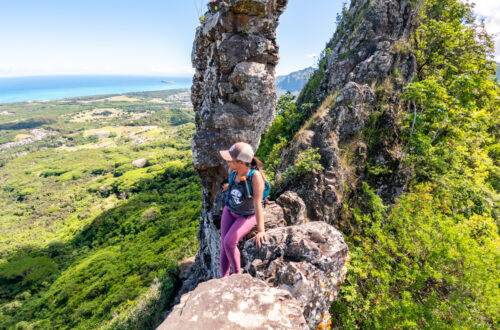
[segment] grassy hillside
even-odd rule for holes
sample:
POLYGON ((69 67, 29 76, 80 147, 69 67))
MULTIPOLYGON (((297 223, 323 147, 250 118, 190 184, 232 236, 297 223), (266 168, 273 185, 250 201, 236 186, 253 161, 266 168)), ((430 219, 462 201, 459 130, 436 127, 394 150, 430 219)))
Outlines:
POLYGON ((160 318, 159 312, 168 301, 175 285, 173 278, 179 259, 196 254, 196 235, 201 202, 199 179, 192 167, 190 140, 194 132, 193 116, 187 90, 128 94, 124 96, 107 96, 38 103, 0 105, 0 134, 3 150, 0 154, 0 307, 0 327, 91 329, 99 326, 151 328, 160 318), (141 158, 147 159, 144 168, 135 168, 131 162, 141 158), (39 140, 31 140, 37 133, 34 128, 51 134, 39 140), (13 145, 17 140, 25 143, 13 145))

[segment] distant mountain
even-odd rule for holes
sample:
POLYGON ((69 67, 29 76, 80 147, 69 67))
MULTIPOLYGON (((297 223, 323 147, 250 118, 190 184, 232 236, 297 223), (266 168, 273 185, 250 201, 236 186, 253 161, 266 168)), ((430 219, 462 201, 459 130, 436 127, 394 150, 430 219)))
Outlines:
POLYGON ((276 88, 279 95, 287 92, 288 90, 294 94, 298 94, 308 80, 310 76, 315 70, 313 67, 309 67, 302 70, 290 73, 291 74, 276 77, 276 88))
MULTIPOLYGON (((313 67, 309 67, 302 70, 296 71, 291 73, 287 75, 276 76, 276 87, 278 96, 282 95, 288 91, 292 92, 293 95, 298 95, 308 80, 310 76, 315 70, 313 67)), ((500 82, 500 63, 496 63, 497 67, 497 78, 500 82)))

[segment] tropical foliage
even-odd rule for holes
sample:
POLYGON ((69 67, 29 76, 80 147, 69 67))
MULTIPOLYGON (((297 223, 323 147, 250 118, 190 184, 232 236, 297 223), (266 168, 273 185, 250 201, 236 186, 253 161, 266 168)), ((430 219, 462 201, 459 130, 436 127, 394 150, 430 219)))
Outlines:
POLYGON ((402 195, 391 208, 386 207, 365 181, 361 193, 344 207, 345 214, 351 215, 353 231, 345 237, 350 247, 351 260, 347 277, 338 300, 331 305, 332 323, 339 328, 496 328, 500 311, 500 293, 498 285, 500 253, 499 222, 499 143, 498 139, 500 95, 492 59, 493 50, 491 40, 481 25, 474 20, 470 4, 452 0, 441 1, 429 0, 424 2, 420 25, 412 38, 411 46, 417 57, 417 76, 414 82, 408 85, 401 98, 406 110, 401 115, 401 135, 405 142, 406 165, 414 170, 409 190, 402 195))

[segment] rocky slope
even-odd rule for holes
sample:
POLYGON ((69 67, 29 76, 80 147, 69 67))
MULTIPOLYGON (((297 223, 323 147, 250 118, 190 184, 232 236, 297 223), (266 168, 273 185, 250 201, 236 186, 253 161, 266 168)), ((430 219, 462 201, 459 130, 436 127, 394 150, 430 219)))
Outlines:
POLYGON ((329 319, 329 306, 338 293, 346 273, 347 247, 340 232, 324 222, 311 222, 306 224, 276 228, 268 231, 267 242, 258 250, 252 240, 247 240, 242 251, 243 258, 246 262, 246 274, 242 275, 237 274, 221 279, 213 279, 200 284, 193 290, 183 295, 179 302, 159 329, 178 329, 181 324, 187 329, 209 328, 226 329, 234 328, 293 329, 316 328, 319 324, 326 326, 329 319))
POLYGON ((418 10, 410 1, 354 1, 350 5, 327 48, 319 69, 299 96, 298 103, 310 102, 318 105, 317 110, 282 153, 281 173, 291 166, 299 153, 312 148, 318 148, 324 170, 315 170, 303 177, 283 182, 281 189, 296 191, 306 204, 308 218, 340 225, 340 214, 343 203, 355 190, 364 177, 366 163, 388 168, 388 175, 372 178, 379 194, 386 203, 392 203, 404 190, 408 173, 400 163, 402 155, 399 149, 398 133, 394 122, 398 108, 397 95, 408 82, 412 80, 415 70, 415 56, 407 49, 408 41, 415 24, 415 17, 418 10), (373 124, 374 118, 384 127, 379 132, 385 131, 387 135, 378 140, 368 141, 366 132, 368 124, 373 124))

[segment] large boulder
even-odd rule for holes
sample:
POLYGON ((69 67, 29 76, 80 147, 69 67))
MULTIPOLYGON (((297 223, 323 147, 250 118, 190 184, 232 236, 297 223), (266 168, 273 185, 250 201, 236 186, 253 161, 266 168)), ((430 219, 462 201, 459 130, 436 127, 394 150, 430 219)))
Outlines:
POLYGON ((328 312, 331 303, 338 293, 346 273, 346 263, 348 259, 348 247, 345 243, 342 234, 332 226, 320 221, 274 229, 267 232, 267 240, 260 249, 251 241, 247 241, 242 252, 243 257, 246 262, 246 270, 250 275, 262 280, 271 286, 289 291, 303 305, 303 313, 310 328, 316 328, 319 324, 326 325, 330 316, 328 312))
MULTIPOLYGON (((263 209, 263 214, 265 230, 268 231, 272 229, 279 228, 286 226, 286 224, 282 207, 275 202, 269 201, 263 209)), ((244 243, 246 241, 254 237, 257 233, 257 226, 254 226, 252 229, 240 242, 244 243)), ((243 244, 240 246, 243 247, 243 244)))
POLYGON ((136 168, 142 168, 146 165, 147 161, 145 158, 139 158, 141 159, 137 159, 132 162, 132 165, 136 168))
MULTIPOLYGON (((249 291, 262 292, 262 284, 279 291, 266 291, 267 300, 281 303, 286 302, 286 306, 292 306, 293 313, 297 312, 296 305, 289 305, 281 290, 285 290, 298 301, 299 311, 303 317, 305 326, 311 329, 327 327, 330 316, 328 309, 338 293, 346 274, 346 264, 348 260, 348 248, 341 233, 332 226, 324 222, 310 222, 304 224, 284 227, 280 226, 273 229, 266 227, 266 240, 258 249, 253 239, 245 240, 242 250, 242 265, 246 274, 234 274, 224 278, 210 280, 201 284, 193 291, 183 295, 163 325, 164 329, 197 329, 201 327, 221 329, 231 328, 274 329, 276 325, 270 324, 279 318, 264 305, 256 309, 253 305, 263 301, 249 295, 249 291), (239 279, 242 275, 254 277, 258 284, 254 289, 254 284, 247 279, 239 279), (227 284, 228 278, 238 279, 237 283, 227 284), (235 306, 248 308, 248 312, 239 310, 235 306), (275 295, 272 301, 269 295, 275 295), (226 287, 231 291, 226 293, 226 287), (256 322, 251 324, 250 319, 256 322)), ((272 202, 272 209, 278 211, 276 219, 282 219, 283 215, 280 207, 272 202)), ((289 329, 287 321, 281 321, 280 329, 289 329)), ((302 323, 293 323, 299 328, 303 328, 302 323)), ((289 317, 287 313, 278 317, 289 317)), ((274 311, 280 309, 274 304, 274 311)), ((184 282, 188 276, 184 275, 184 282)))
POLYGON ((271 288, 262 281, 245 274, 234 274, 223 278, 210 280, 199 284, 196 289, 183 295, 179 304, 175 306, 173 310, 161 325, 157 329, 162 330, 170 329, 174 330, 187 329, 191 330, 224 329, 308 329, 302 313, 302 308, 300 304, 288 291, 276 288, 271 288))

